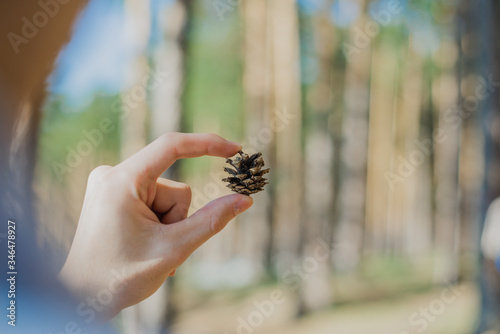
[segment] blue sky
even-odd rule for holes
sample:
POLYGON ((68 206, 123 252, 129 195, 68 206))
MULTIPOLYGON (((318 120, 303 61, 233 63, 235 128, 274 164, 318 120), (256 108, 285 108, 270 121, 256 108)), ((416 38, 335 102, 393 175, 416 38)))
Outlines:
MULTIPOLYGON (((53 93, 64 96, 65 100, 75 107, 81 106, 89 103, 97 92, 108 94, 117 94, 127 86, 127 70, 136 56, 144 50, 138 50, 132 39, 127 37, 125 26, 123 0, 92 0, 77 22, 72 39, 61 53, 55 70, 49 81, 49 90, 53 93)), ((152 34, 150 43, 159 43, 161 39, 158 15, 161 11, 162 7, 169 4, 173 0, 152 0, 152 34)))

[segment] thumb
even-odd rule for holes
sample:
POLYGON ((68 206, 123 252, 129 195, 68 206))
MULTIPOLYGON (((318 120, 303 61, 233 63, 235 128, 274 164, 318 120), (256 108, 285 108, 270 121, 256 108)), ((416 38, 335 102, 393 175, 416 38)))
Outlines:
POLYGON ((221 231, 232 218, 248 209, 253 203, 253 199, 248 196, 238 194, 234 194, 219 198, 209 203, 192 215, 179 223, 164 226, 173 228, 176 239, 179 243, 179 247, 184 251, 191 253, 213 236, 221 231))

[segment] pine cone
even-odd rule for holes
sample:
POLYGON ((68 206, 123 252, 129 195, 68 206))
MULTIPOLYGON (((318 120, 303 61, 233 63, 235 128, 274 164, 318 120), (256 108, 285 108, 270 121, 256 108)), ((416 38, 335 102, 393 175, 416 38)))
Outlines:
POLYGON ((267 173, 268 173, 270 169, 262 169, 264 162, 262 157, 262 153, 257 153, 250 156, 239 150, 240 157, 236 157, 234 160, 230 159, 226 159, 226 162, 236 169, 234 169, 225 167, 224 170, 232 176, 221 180, 230 183, 226 186, 233 191, 241 194, 248 195, 254 194, 263 190, 263 187, 269 182, 262 176, 267 173))

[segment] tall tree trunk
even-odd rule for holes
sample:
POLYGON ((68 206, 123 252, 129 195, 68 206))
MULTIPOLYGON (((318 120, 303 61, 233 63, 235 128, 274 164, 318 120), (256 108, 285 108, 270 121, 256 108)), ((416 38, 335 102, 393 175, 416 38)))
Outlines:
MULTIPOLYGON (((477 254, 479 247, 478 243, 481 225, 477 223, 481 197, 481 181, 483 177, 483 151, 476 149, 482 145, 482 134, 479 114, 475 115, 463 119, 459 168, 459 181, 461 198, 460 209, 461 226, 460 245, 460 258, 465 259, 470 254, 477 254)), ((471 0, 463 0, 458 8, 456 42, 456 47, 458 51, 458 60, 460 72, 459 78, 460 82, 459 87, 465 86, 459 92, 461 101, 467 96, 474 96, 475 87, 466 83, 468 79, 477 75, 477 53, 462 49, 462 42, 469 34, 477 31, 477 25, 475 19, 475 2, 471 0)), ((461 261, 459 271, 459 280, 464 279, 470 275, 470 261, 461 261)))
MULTIPOLYGON (((269 29, 268 14, 268 5, 266 0, 257 0, 253 1, 246 1, 241 3, 244 28, 244 59, 243 84, 245 95, 245 132, 247 137, 258 136, 261 130, 270 128, 269 116, 272 109, 270 102, 270 90, 271 80, 270 70, 271 66, 270 43, 269 29)), ((251 261, 256 277, 260 277, 265 271, 271 274, 271 259, 273 236, 273 224, 272 217, 268 214, 271 209, 272 198, 267 190, 255 198, 255 204, 251 210, 251 214, 241 217, 243 230, 247 244, 245 248, 245 257, 251 261)), ((250 149, 262 152, 268 164, 273 141, 271 137, 270 141, 259 141, 257 146, 250 149)))
MULTIPOLYGON (((342 159, 342 175, 344 176, 339 185, 338 216, 336 224, 334 261, 337 268, 343 270, 353 270, 358 266, 363 240, 363 232, 365 216, 366 179, 367 159, 368 129, 369 86, 371 46, 367 45, 365 48, 361 48, 359 53, 351 54, 347 60, 344 97, 345 111, 343 122, 343 145, 341 153, 342 159)), ((365 1, 360 1, 363 13, 349 31, 348 43, 356 46, 356 31, 365 25, 367 18, 364 13, 365 1)))
POLYGON ((283 119, 283 115, 287 115, 291 118, 281 131, 274 133, 276 149, 276 164, 273 171, 276 182, 276 204, 274 210, 275 231, 274 236, 274 247, 277 255, 276 262, 278 272, 282 273, 290 268, 299 251, 303 186, 302 171, 302 122, 300 98, 299 59, 298 26, 298 20, 295 0, 278 0, 269 3, 272 45, 272 69, 273 117, 277 119, 283 119))
POLYGON ((135 32, 135 37, 134 46, 141 52, 132 65, 132 76, 134 79, 134 83, 128 91, 123 94, 121 122, 121 159, 124 160, 144 147, 147 143, 146 121, 147 119, 147 90, 143 82, 148 78, 148 60, 145 51, 150 33, 150 5, 149 1, 134 0, 125 0, 125 26, 130 30, 135 32))
POLYGON ((395 106, 398 77, 399 54, 394 51, 393 47, 388 46, 386 40, 382 39, 381 43, 373 46, 370 97, 369 134, 367 178, 366 213, 366 228, 367 234, 373 236, 373 244, 378 250, 390 251, 394 249, 394 243, 398 238, 398 225, 390 217, 392 200, 392 194, 401 189, 388 182, 385 176, 393 167, 398 165, 398 160, 396 156, 393 137, 396 125, 394 119, 395 106))
MULTIPOLYGON (((486 212, 491 202, 500 196, 500 179, 498 170, 500 165, 500 136, 497 127, 492 125, 500 123, 500 86, 491 86, 492 92, 481 104, 481 119, 484 135, 484 147, 485 163, 483 189, 481 208, 481 229, 483 228, 486 212)), ((493 81, 500 82, 500 46, 497 42, 500 25, 500 4, 493 0, 482 0, 474 6, 477 8, 476 22, 480 22, 478 34, 481 38, 479 47, 480 53, 479 63, 480 67, 480 74, 485 78, 491 77, 493 81)), ((480 278, 482 299, 482 310, 478 333, 482 333, 488 330, 498 331, 500 326, 498 319, 498 313, 500 309, 500 297, 498 293, 500 286, 498 279, 493 279, 498 272, 493 263, 493 259, 489 259, 482 257, 480 278)), ((470 49, 463 51, 474 51, 470 49)))
POLYGON ((436 87, 433 91, 433 98, 436 102, 436 107, 438 111, 438 129, 443 135, 435 133, 436 165, 435 173, 436 179, 436 255, 434 274, 435 282, 456 281, 458 274, 459 206, 458 168, 459 156, 459 141, 461 129, 461 121, 458 125, 448 120, 446 116, 455 106, 460 105, 459 82, 456 71, 456 63, 449 64, 450 48, 455 48, 454 43, 442 41, 443 45, 437 56, 442 65, 441 73, 437 78, 436 87))
MULTIPOLYGON (((332 2, 327 1, 319 14, 312 18, 306 14, 301 14, 301 45, 303 45, 302 57, 316 59, 318 68, 316 80, 312 86, 304 88, 304 106, 309 125, 305 130, 305 167, 304 179, 305 183, 304 196, 305 208, 303 214, 301 252, 302 258, 313 258, 317 264, 314 269, 309 272, 308 278, 302 281, 299 297, 299 314, 303 314, 326 307, 333 302, 333 294, 330 283, 331 263, 329 256, 318 258, 315 254, 320 246, 326 254, 330 252, 333 220, 333 212, 329 209, 333 199, 333 176, 331 172, 333 164, 333 141, 329 129, 329 119, 333 108, 331 80, 332 65, 336 44, 335 31, 327 14, 332 2)), ((302 73, 308 73, 309 68, 303 68, 302 73)))
POLYGON ((425 156, 425 161, 415 172, 406 179, 404 185, 398 185, 398 190, 403 187, 403 194, 399 193, 395 195, 404 197, 404 214, 401 218, 405 225, 404 246, 403 252, 411 259, 418 260, 430 254, 432 243, 432 215, 429 197, 430 187, 427 181, 429 177, 430 164, 427 153, 417 145, 421 143, 420 136, 420 121, 423 104, 423 60, 412 48, 410 38, 406 46, 407 50, 404 57, 405 61, 405 67, 402 85, 402 92, 398 110, 400 121, 399 134, 395 138, 400 138, 403 145, 398 152, 402 156, 408 158, 412 152, 422 152, 425 156))

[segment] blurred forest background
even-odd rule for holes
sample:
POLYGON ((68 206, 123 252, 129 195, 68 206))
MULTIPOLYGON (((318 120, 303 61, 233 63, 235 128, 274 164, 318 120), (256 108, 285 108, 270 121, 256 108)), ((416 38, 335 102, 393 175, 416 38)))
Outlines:
MULTIPOLYGON (((49 95, 44 107, 35 184, 40 217, 39 240, 67 253, 74 234, 89 172, 100 164, 116 164, 167 131, 212 132, 243 143, 249 153, 261 151, 271 170, 267 190, 254 196, 255 205, 194 254, 156 294, 139 305, 126 309, 114 320, 122 333, 174 333, 178 334, 251 333, 474 333, 495 333, 497 285, 489 279, 488 260, 480 255, 480 238, 487 207, 500 192, 499 107, 500 66, 497 42, 500 18, 499 4, 493 0, 226 0, 92 0, 75 27, 74 38, 61 55, 49 85, 49 95)), ((190 184, 193 190, 192 213, 214 198, 230 193, 221 181, 224 159, 206 157, 178 162, 164 176, 190 184)))

